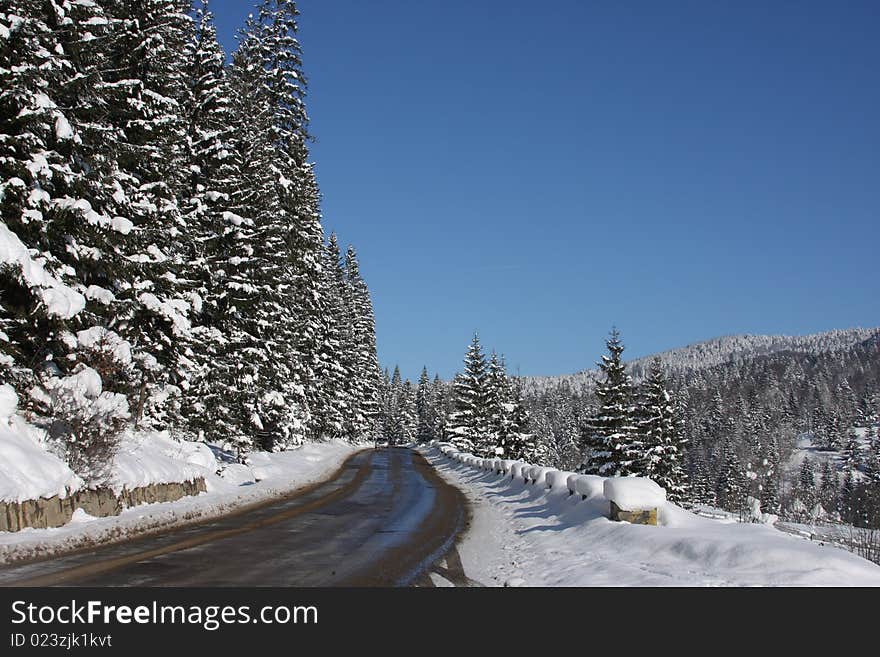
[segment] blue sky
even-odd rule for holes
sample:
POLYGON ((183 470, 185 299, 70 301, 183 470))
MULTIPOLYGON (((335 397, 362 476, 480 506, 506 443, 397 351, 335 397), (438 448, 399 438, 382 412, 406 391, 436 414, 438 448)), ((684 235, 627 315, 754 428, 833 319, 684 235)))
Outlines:
MULTIPOLYGON (((309 82, 308 96, 325 227, 356 246, 375 302, 380 360, 414 379, 424 364, 446 378, 456 371, 475 329, 485 345, 505 354, 511 370, 526 375, 567 373, 594 366, 612 323, 620 328, 630 358, 730 333, 804 333, 880 323, 880 2, 586 2, 582 0, 522 1, 301 0, 300 35, 309 82)), ((212 0, 222 40, 228 49, 252 4, 249 0, 212 0)))

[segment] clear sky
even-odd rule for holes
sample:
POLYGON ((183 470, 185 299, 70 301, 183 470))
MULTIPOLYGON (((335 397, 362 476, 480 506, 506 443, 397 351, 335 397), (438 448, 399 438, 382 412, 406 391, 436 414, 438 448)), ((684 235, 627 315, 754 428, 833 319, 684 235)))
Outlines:
MULTIPOLYGON (((511 370, 526 375, 567 373, 594 366, 612 323, 619 327, 631 358, 730 333, 806 333, 880 323, 880 2, 694 2, 531 1, 301 0, 300 35, 309 82, 309 104, 325 227, 356 246, 375 303, 380 361, 415 379, 423 363, 446 378, 457 370, 475 329, 485 345, 505 354, 511 370)), ((212 0, 225 47, 235 47, 233 34, 252 6, 251 0, 212 0)))

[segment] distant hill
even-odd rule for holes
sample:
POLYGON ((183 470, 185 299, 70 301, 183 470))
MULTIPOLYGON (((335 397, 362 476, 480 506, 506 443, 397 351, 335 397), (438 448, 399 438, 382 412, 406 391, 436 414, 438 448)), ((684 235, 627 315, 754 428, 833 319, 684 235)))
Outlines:
MULTIPOLYGON (((849 348, 856 344, 868 342, 880 342, 880 327, 866 329, 860 328, 837 330, 804 336, 766 335, 745 335, 725 336, 629 361, 628 370, 636 381, 643 377, 652 359, 657 357, 661 359, 667 374, 680 375, 726 363, 750 359, 779 352, 790 352, 817 355, 849 348)), ((594 368, 567 375, 547 377, 524 377, 525 392, 536 394, 561 385, 568 386, 574 391, 592 387, 598 375, 598 369, 594 368)))

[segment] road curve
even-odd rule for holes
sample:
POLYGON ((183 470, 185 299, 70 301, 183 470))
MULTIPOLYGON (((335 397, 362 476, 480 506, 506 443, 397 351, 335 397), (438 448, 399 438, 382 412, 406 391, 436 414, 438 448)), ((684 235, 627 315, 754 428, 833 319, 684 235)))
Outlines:
POLYGON ((331 479, 292 496, 209 522, 127 542, 48 560, 0 568, 0 586, 344 586, 400 586, 431 583, 427 570, 451 548, 466 519, 466 503, 462 492, 443 481, 421 455, 407 448, 365 450, 350 457, 331 479))

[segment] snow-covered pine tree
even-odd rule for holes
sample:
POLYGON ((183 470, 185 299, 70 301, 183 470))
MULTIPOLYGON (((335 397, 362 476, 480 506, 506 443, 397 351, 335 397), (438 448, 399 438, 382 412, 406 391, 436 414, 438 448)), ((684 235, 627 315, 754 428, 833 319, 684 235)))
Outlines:
POLYGON ((396 365, 388 387, 386 402, 386 408, 384 424, 386 437, 391 444, 404 444, 415 439, 417 427, 417 416, 415 400, 415 390, 410 381, 402 378, 399 368, 396 365))
POLYGON ((379 430, 381 374, 377 354, 375 321, 373 308, 369 290, 360 273, 360 267, 355 249, 350 245, 346 252, 345 271, 351 327, 350 332, 354 384, 351 388, 351 406, 346 433, 354 438, 362 437, 368 439, 373 439, 379 430))
POLYGON ((245 413, 263 436, 264 448, 293 445, 316 433, 312 408, 318 406, 322 387, 317 384, 318 346, 324 302, 320 295, 323 237, 318 209, 319 196, 312 169, 307 160, 307 117, 303 102, 305 80, 301 71, 300 48, 295 38, 297 10, 293 2, 265 0, 248 20, 234 57, 231 78, 234 89, 236 179, 230 190, 231 209, 225 216, 232 233, 238 233, 234 251, 227 259, 227 286, 235 312, 241 317, 235 341, 231 343, 233 353, 246 354, 247 360, 237 378, 251 388, 251 397, 245 401, 245 413))
MULTIPOLYGON (((127 283, 117 294, 124 306, 115 310, 119 333, 135 346, 143 364, 142 396, 138 399, 136 418, 143 416, 146 403, 167 398, 167 385, 173 391, 187 375, 182 348, 190 331, 190 303, 186 297, 186 287, 179 277, 182 262, 189 256, 184 247, 188 240, 178 201, 185 189, 188 176, 186 157, 186 121, 184 111, 191 103, 187 67, 193 28, 189 0, 145 0, 137 3, 107 2, 105 6, 111 26, 104 40, 106 62, 99 85, 105 104, 101 113, 112 130, 112 154, 119 169, 118 188, 112 196, 115 214, 126 218, 134 226, 126 241, 127 283)), ((152 419, 161 419, 158 407, 153 409, 152 419)))
MULTIPOLYGON (((56 374, 68 368, 64 358, 72 349, 61 338, 70 320, 83 311, 87 300, 76 288, 84 275, 70 264, 63 224, 82 220, 80 208, 90 208, 90 187, 81 170, 70 167, 77 151, 76 135, 64 108, 69 97, 52 99, 59 88, 64 90, 77 73, 57 34, 58 22, 65 13, 56 3, 17 2, 4 5, 0 12, 0 113, 0 242, 3 246, 0 262, 0 344, 3 378, 14 383, 22 404, 28 408, 35 376, 45 373, 56 374)), ((91 239, 83 246, 93 246, 91 239)))
POLYGON ((857 434, 854 427, 851 427, 847 433, 847 437, 843 452, 844 466, 845 469, 858 470, 860 469, 863 461, 861 445, 857 434))
POLYGON ((416 438, 420 443, 430 442, 433 438, 433 429, 432 412, 430 394, 430 381, 427 367, 424 365, 417 384, 415 404, 416 404, 417 422, 416 438))
POLYGON ((477 443, 477 453, 486 457, 491 457, 504 455, 508 452, 512 436, 511 415, 512 410, 511 391, 503 359, 493 352, 489 360, 485 383, 485 400, 486 418, 488 429, 481 443, 477 443))
POLYGON ((117 434, 129 417, 127 397, 132 391, 131 347, 114 332, 101 329, 113 319, 116 298, 110 288, 117 284, 123 264, 118 252, 130 228, 129 221, 112 213, 112 196, 117 188, 113 163, 106 160, 105 126, 96 124, 96 81, 106 60, 98 45, 107 37, 108 23, 98 5, 50 2, 7 2, 0 11, 0 258, 0 377, 15 384, 23 408, 49 421, 49 440, 58 443, 70 466, 89 483, 100 484, 104 467, 113 454, 117 434))
POLYGON ((800 499, 806 509, 811 509, 814 505, 816 501, 816 492, 815 475, 813 463, 808 457, 805 457, 799 469, 798 480, 796 492, 797 499, 800 499))
POLYGON ((432 411, 431 416, 432 421, 431 426, 432 435, 439 440, 445 439, 447 435, 448 397, 447 385, 442 380, 438 374, 435 374, 430 391, 430 407, 432 411))
POLYGON ((447 435, 450 442, 462 451, 472 451, 482 449, 489 431, 486 398, 487 374, 487 363, 480 344, 479 336, 475 333, 464 358, 464 371, 456 375, 452 384, 452 410, 447 421, 447 435))
POLYGON ((838 474, 828 460, 824 460, 821 474, 818 494, 821 504, 827 512, 831 513, 836 512, 840 487, 840 483, 838 474))
POLYGON ((651 478, 666 490, 668 500, 675 502, 679 502, 686 498, 686 473, 683 467, 683 442, 674 402, 668 390, 660 359, 654 359, 651 363, 648 376, 642 386, 642 398, 638 414, 637 427, 644 445, 643 462, 639 468, 639 474, 651 478))
POLYGON ((416 439, 416 434, 418 426, 418 420, 416 408, 416 391, 411 381, 406 379, 400 389, 400 395, 398 403, 399 415, 399 442, 403 444, 410 443, 416 439))
POLYGON ((354 374, 354 354, 351 336, 352 332, 346 281, 336 234, 332 233, 325 248, 321 292, 325 310, 321 322, 317 361, 315 371, 316 381, 321 387, 321 394, 314 397, 312 412, 316 434, 319 439, 343 437, 346 420, 350 415, 351 391, 354 374))
POLYGON ((779 449, 777 438, 773 437, 769 440, 763 452, 761 460, 763 472, 760 500, 762 511, 766 513, 780 514, 780 479, 781 475, 779 449))
POLYGON ((226 219, 230 208, 230 195, 238 165, 234 156, 234 123, 230 99, 232 95, 224 51, 218 41, 212 15, 205 0, 196 12, 196 23, 188 59, 188 80, 190 88, 190 105, 186 108, 187 136, 188 183, 180 203, 186 225, 186 241, 180 249, 186 254, 181 276, 188 290, 187 296, 192 306, 193 325, 185 352, 190 364, 190 377, 182 383, 181 418, 189 430, 197 435, 221 439, 241 433, 231 402, 239 396, 230 388, 238 368, 227 346, 235 333, 228 314, 227 292, 224 282, 229 257, 238 234, 226 219))
POLYGON ((523 397, 523 388, 521 379, 517 377, 509 384, 510 394, 510 407, 508 429, 505 446, 504 458, 530 461, 535 462, 543 462, 545 455, 545 451, 536 439, 535 434, 531 432, 531 423, 530 416, 523 397))
POLYGON ((742 463, 736 452, 732 439, 728 438, 724 441, 721 455, 716 492, 717 502, 725 510, 740 513, 744 511, 746 499, 748 492, 748 483, 742 463))
POLYGON ((589 423, 586 429, 587 458, 581 466, 580 471, 605 476, 625 476, 638 473, 638 464, 642 459, 642 445, 635 428, 632 384, 621 358, 624 348, 618 330, 614 328, 606 342, 608 354, 603 356, 599 366, 603 376, 596 384, 595 392, 600 404, 597 414, 589 423))
POLYGON ((845 470, 837 501, 837 511, 844 522, 848 524, 855 524, 857 519, 857 485, 854 478, 852 469, 847 468, 845 470))

